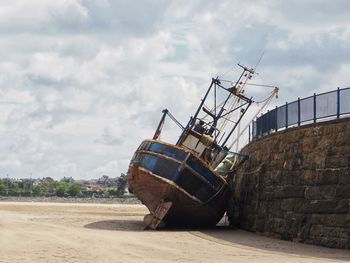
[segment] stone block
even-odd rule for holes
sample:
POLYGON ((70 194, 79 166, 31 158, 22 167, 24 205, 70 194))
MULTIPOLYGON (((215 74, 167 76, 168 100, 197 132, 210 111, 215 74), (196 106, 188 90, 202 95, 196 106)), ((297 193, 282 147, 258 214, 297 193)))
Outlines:
POLYGON ((256 212, 257 216, 256 217, 260 219, 264 218, 265 219, 270 215, 270 211, 269 213, 270 207, 270 202, 260 202, 256 212))
POLYGON ((315 185, 316 183, 316 175, 317 171, 313 170, 307 170, 309 169, 302 171, 302 180, 301 184, 304 185, 308 186, 311 185, 315 185))
POLYGON ((255 222, 255 227, 256 231, 261 232, 265 232, 266 223, 266 219, 257 219, 255 222))
POLYGON ((324 225, 325 219, 326 221, 327 214, 312 214, 307 218, 309 218, 308 222, 313 225, 324 225))
POLYGON ((248 217, 253 214, 255 214, 255 207, 254 207, 250 204, 241 204, 240 207, 240 215, 244 215, 248 217))
POLYGON ((343 169, 339 171, 339 184, 341 185, 350 184, 350 170, 349 168, 347 169, 343 169))
POLYGON ((324 219, 323 223, 325 226, 336 227, 342 227, 346 228, 349 221, 350 217, 348 214, 329 214, 331 215, 326 215, 324 219))
POLYGON ((313 157, 314 165, 315 169, 322 169, 326 168, 325 161, 326 163, 326 157, 321 155, 322 154, 315 154, 313 157))
POLYGON ((302 173, 301 180, 301 184, 304 185, 310 186, 317 185, 329 185, 338 184, 339 180, 339 175, 342 171, 338 169, 329 168, 331 169, 306 170, 305 169, 302 173))
POLYGON ((329 155, 334 156, 341 156, 350 155, 350 145, 342 145, 338 146, 331 146, 329 153, 329 155))
POLYGON ((280 158, 282 159, 279 159, 269 160, 269 168, 271 171, 282 170, 283 168, 284 163, 284 159, 280 158))
POLYGON ((274 197, 275 198, 283 198, 283 186, 276 186, 273 191, 274 197))
POLYGON ((350 142, 348 139, 347 141, 348 135, 348 131, 342 131, 335 135, 336 134, 332 134, 333 139, 332 142, 332 146, 350 146, 350 142))
POLYGON ((317 144, 318 140, 313 136, 314 135, 309 133, 307 136, 307 139, 305 139, 304 138, 302 147, 303 153, 308 155, 313 153, 315 148, 317 147, 317 144))
POLYGON ((332 248, 349 249, 349 243, 348 238, 344 238, 326 237, 317 237, 311 239, 304 243, 306 243, 316 245, 324 246, 332 248))
POLYGON ((283 176, 283 175, 280 171, 276 170, 272 170, 274 171, 268 171, 265 173, 262 181, 265 187, 267 186, 271 186, 280 185, 281 183, 281 179, 283 176))
MULTIPOLYGON (((293 155, 291 166, 292 164, 292 169, 293 171, 298 170, 304 169, 303 168, 303 154, 301 153, 295 153, 294 157, 293 155)), ((298 150, 300 150, 299 148, 298 150)))
MULTIPOLYGON (((270 213, 272 217, 283 218, 285 218, 286 214, 286 210, 285 210, 281 208, 277 209, 279 210, 274 209, 270 209, 270 213)), ((280 208, 282 205, 281 203, 280 208)), ((281 201, 283 201, 282 199, 281 201)))
POLYGON ((306 154, 304 157, 303 164, 303 169, 310 170, 315 170, 317 168, 316 158, 320 158, 320 156, 313 152, 313 153, 306 154))
POLYGON ((260 195, 260 200, 263 201, 270 201, 274 199, 274 194, 273 192, 269 192, 263 191, 260 195))
POLYGON ((350 199, 350 184, 346 185, 339 185, 335 187, 336 196, 337 198, 346 199, 350 199))
POLYGON ((282 218, 270 218, 267 222, 265 229, 265 231, 277 234, 280 234, 284 232, 286 228, 286 220, 282 218))
POLYGON ((310 237, 313 238, 317 238, 324 237, 325 235, 325 229, 323 225, 313 225, 310 230, 310 237))
POLYGON ((350 231, 346 229, 341 227, 328 227, 321 225, 313 225, 310 230, 310 238, 312 238, 314 239, 326 237, 327 238, 335 238, 344 239, 348 238, 349 232, 350 231))
POLYGON ((350 199, 343 199, 338 201, 336 206, 333 211, 335 213, 339 213, 339 214, 343 213, 348 214, 350 213, 350 199))
POLYGON ((332 169, 317 170, 316 173, 315 184, 320 185, 329 185, 336 184, 338 183, 340 170, 338 168, 334 169, 330 168, 332 169))
POLYGON ((270 202, 271 206, 270 204, 270 208, 269 212, 274 214, 281 210, 282 202, 284 200, 275 200, 277 199, 273 200, 274 201, 270 202))
POLYGON ((302 198, 290 198, 286 199, 282 199, 281 206, 281 208, 280 209, 284 211, 301 211, 299 210, 303 207, 304 201, 304 199, 302 198))
POLYGON ((339 155, 341 156, 327 156, 325 162, 325 167, 328 168, 338 168, 349 167, 350 161, 349 156, 345 156, 339 155))
POLYGON ((312 214, 309 218, 309 223, 313 225, 323 225, 329 227, 341 227, 346 228, 348 220, 349 220, 349 215, 345 214, 312 214))
POLYGON ((305 192, 305 198, 309 200, 315 200, 330 199, 334 199, 336 194, 336 189, 334 186, 326 185, 322 185, 320 186, 314 186, 306 187, 305 192))
POLYGON ((302 212, 312 214, 332 213, 336 213, 336 209, 338 205, 338 201, 336 200, 307 200, 301 205, 300 212, 302 212))
POLYGON ((281 186, 285 186, 289 185, 296 186, 303 185, 303 171, 298 170, 296 171, 286 171, 282 174, 281 179, 281 186))
POLYGON ((265 185, 264 184, 263 192, 266 192, 273 193, 276 187, 277 186, 265 185))
POLYGON ((306 222, 306 217, 304 214, 300 214, 293 212, 287 212, 285 215, 285 217, 287 221, 287 229, 284 231, 288 231, 292 239, 299 238, 299 235, 301 230, 305 224, 306 222))
POLYGON ((304 196, 305 187, 303 186, 286 186, 282 187, 279 187, 275 189, 274 193, 274 197, 277 198, 303 198, 304 196))

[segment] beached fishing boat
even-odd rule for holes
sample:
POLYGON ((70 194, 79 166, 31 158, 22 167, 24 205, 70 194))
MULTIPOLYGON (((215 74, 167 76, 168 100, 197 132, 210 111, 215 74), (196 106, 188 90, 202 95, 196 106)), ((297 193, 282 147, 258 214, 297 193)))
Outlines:
MULTIPOLYGON (((230 188, 228 184, 228 176, 222 176, 215 170, 228 155, 233 153, 229 151, 237 140, 232 138, 232 134, 236 134, 243 117, 253 102, 252 98, 245 97, 243 88, 254 73, 254 69, 249 68, 239 64, 243 71, 237 81, 233 82, 213 78, 209 87, 195 113, 184 128, 168 110, 163 110, 163 115, 152 139, 143 141, 136 151, 130 163, 128 174, 129 190, 146 205, 150 212, 144 219, 146 226, 155 230, 162 221, 169 226, 192 227, 204 227, 216 225, 225 213, 230 193, 230 188), (176 144, 165 143, 159 139, 166 116, 168 116, 180 126, 182 131, 176 144)), ((236 167, 244 162, 245 157, 236 162, 236 167)))

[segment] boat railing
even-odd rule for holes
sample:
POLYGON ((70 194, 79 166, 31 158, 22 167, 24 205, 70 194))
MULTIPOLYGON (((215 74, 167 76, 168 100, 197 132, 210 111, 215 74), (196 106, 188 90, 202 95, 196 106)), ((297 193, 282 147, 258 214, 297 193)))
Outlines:
POLYGON ((205 130, 206 131, 202 133, 204 133, 210 130, 211 129, 215 130, 214 131, 213 134, 214 132, 214 137, 216 138, 220 135, 220 131, 216 126, 212 125, 212 122, 208 122, 203 120, 203 118, 196 118, 195 120, 195 124, 196 122, 197 124, 201 121, 203 121, 203 127, 205 130))

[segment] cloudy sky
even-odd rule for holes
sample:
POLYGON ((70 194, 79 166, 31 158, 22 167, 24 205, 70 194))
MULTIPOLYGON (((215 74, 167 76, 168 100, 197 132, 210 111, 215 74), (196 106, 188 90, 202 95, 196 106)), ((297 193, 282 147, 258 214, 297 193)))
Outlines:
MULTIPOLYGON (((220 1, 196 1, 176 0, 172 1, 84 0, 1 0, 0 8, 0 176, 21 177, 39 177, 50 176, 57 179, 67 175, 76 178, 94 178, 103 175, 116 176, 126 172, 130 158, 142 139, 151 137, 158 122, 163 108, 167 108, 184 124, 202 96, 212 76, 222 76, 227 79, 235 79, 240 71, 235 65, 239 62, 254 67, 264 51, 264 56, 257 70, 259 74, 253 82, 277 85, 280 89, 280 97, 273 105, 278 105, 307 95, 349 86, 350 36, 350 2, 345 0, 247 1, 224 0, 220 1)), ((270 90, 250 87, 249 93, 258 98, 270 90)), ((179 132, 168 125, 164 131, 173 136, 179 132)))

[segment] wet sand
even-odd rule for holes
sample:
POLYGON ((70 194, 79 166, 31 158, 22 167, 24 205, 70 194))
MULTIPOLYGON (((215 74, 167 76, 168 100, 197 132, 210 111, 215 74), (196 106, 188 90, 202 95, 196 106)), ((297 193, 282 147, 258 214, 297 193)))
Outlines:
POLYGON ((159 231, 143 230, 144 226, 142 220, 147 211, 145 207, 141 205, 111 204, 80 204, 0 202, 0 262, 124 262, 257 262, 261 263, 270 262, 350 262, 350 251, 333 249, 289 242, 264 237, 240 230, 231 230, 223 226, 205 230, 199 230, 163 229, 159 231))

